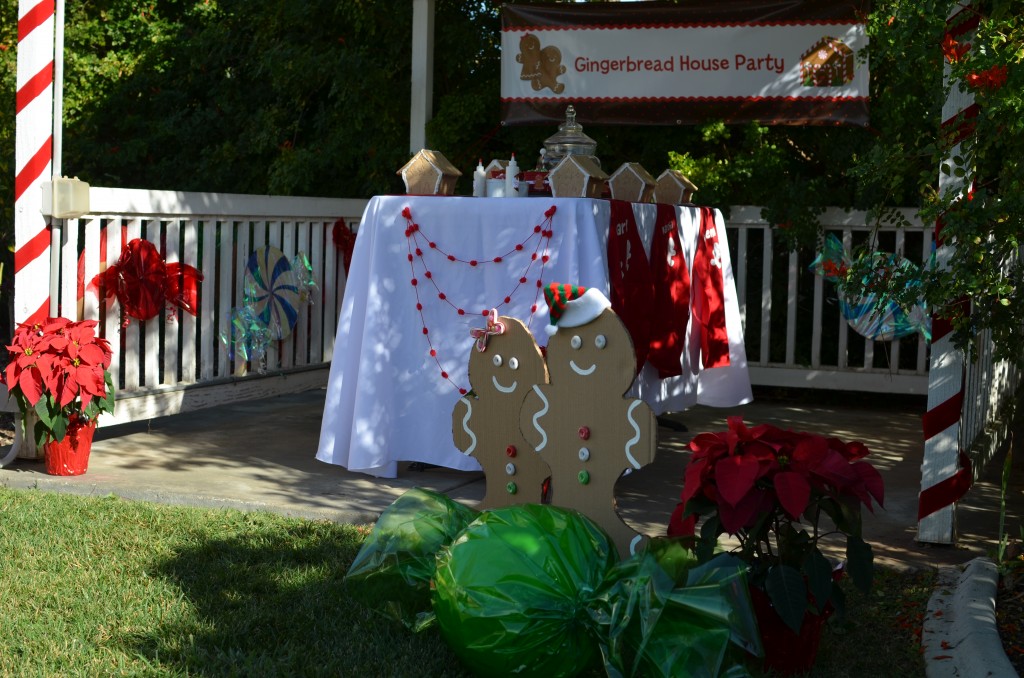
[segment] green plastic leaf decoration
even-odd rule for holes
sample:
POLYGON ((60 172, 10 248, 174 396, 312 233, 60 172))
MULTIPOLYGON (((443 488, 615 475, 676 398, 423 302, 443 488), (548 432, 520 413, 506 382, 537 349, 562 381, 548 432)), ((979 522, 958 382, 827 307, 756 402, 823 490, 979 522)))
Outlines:
POLYGON ((865 593, 869 592, 873 582, 873 548, 860 537, 850 536, 847 541, 847 569, 855 586, 865 593))
POLYGON ((783 565, 770 568, 765 584, 766 592, 777 614, 794 632, 799 634, 803 618, 808 605, 808 592, 803 577, 797 569, 783 565))
POLYGON ((822 613, 831 596, 833 587, 832 574, 832 566, 829 560, 818 550, 814 548, 808 556, 804 564, 804 573, 806 577, 808 589, 818 613, 822 613))
POLYGON ((401 496, 383 512, 349 569, 345 579, 353 596, 369 604, 384 606, 388 614, 411 626, 417 623, 417 615, 430 610, 429 587, 435 571, 437 553, 445 546, 451 543, 478 514, 475 510, 468 508, 444 495, 429 490, 414 488, 401 496))

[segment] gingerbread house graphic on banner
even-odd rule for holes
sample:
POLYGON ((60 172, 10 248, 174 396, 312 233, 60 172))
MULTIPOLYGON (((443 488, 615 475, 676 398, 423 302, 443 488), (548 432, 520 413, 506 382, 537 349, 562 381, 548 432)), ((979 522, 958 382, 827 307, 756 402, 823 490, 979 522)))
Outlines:
POLYGON ((851 83, 854 75, 854 51, 840 39, 832 36, 825 36, 816 42, 811 48, 801 55, 800 68, 800 76, 802 85, 819 87, 840 86, 851 83))

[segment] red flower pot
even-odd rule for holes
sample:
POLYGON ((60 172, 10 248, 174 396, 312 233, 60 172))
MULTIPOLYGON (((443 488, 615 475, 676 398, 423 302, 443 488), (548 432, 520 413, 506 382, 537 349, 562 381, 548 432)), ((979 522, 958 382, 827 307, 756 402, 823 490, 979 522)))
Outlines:
POLYGON ((46 472, 51 475, 67 476, 80 475, 86 473, 94 434, 96 426, 96 421, 92 420, 83 424, 72 420, 63 441, 49 440, 44 444, 46 472))
POLYGON ((776 612, 765 592, 755 587, 750 587, 751 598, 758 623, 765 655, 764 660, 764 667, 786 676, 803 674, 811 670, 816 658, 822 633, 825 623, 832 613, 832 606, 828 603, 821 615, 805 612, 800 633, 793 632, 776 612))

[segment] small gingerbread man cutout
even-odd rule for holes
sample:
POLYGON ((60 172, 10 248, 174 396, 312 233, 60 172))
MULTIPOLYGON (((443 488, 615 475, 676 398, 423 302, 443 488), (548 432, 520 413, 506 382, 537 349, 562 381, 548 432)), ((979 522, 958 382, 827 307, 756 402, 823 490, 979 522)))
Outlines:
MULTIPOLYGON (((520 52, 516 57, 516 62, 522 64, 520 79, 526 81, 532 81, 536 83, 537 79, 541 77, 540 64, 541 66, 541 50, 539 38, 532 34, 524 34, 520 39, 520 52)), ((534 89, 539 89, 535 85, 534 89)))
POLYGON ((565 73, 567 69, 561 62, 562 56, 560 51, 557 47, 548 45, 540 51, 540 76, 532 81, 532 88, 538 91, 544 88, 548 88, 558 95, 565 90, 565 86, 556 79, 565 73))
POLYGON ((624 522, 616 511, 613 488, 625 468, 638 469, 654 461, 656 446, 656 420, 649 406, 641 400, 624 398, 636 374, 635 354, 627 328, 614 312, 608 299, 598 290, 553 283, 545 291, 553 323, 546 328, 551 335, 546 352, 550 384, 536 384, 523 403, 520 422, 525 438, 551 466, 551 504, 579 510, 608 532, 623 558, 635 553, 645 538, 624 522))
POLYGON ((457 448, 476 458, 485 472, 486 480, 485 496, 477 508, 488 509, 522 503, 542 503, 542 485, 550 475, 548 465, 524 439, 520 429, 518 416, 524 399, 534 385, 547 382, 547 370, 539 348, 524 324, 516 319, 497 315, 492 309, 486 328, 472 330, 476 341, 469 358, 469 377, 476 397, 466 396, 457 402, 452 415, 453 439, 457 448))

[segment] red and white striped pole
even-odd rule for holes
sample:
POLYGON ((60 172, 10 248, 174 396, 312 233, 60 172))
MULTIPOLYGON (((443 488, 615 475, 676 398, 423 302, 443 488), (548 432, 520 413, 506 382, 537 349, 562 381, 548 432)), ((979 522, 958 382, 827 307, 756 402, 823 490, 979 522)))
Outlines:
POLYGON ((15 299, 14 318, 16 323, 36 321, 48 317, 50 310, 50 230, 47 218, 42 215, 42 183, 49 180, 53 169, 53 119, 55 8, 54 0, 21 0, 19 4, 16 107, 15 248, 14 264, 15 280, 15 299))
MULTIPOLYGON (((927 409, 923 422, 925 443, 918 517, 918 540, 925 543, 952 544, 955 537, 955 504, 969 488, 973 480, 970 460, 961 448, 960 427, 964 390, 964 355, 953 345, 951 323, 945 318, 933 314, 927 409)), ((965 200, 971 185, 970 167, 960 178, 956 175, 952 158, 959 155, 961 142, 973 133, 973 121, 978 111, 972 92, 962 90, 954 83, 942 108, 942 133, 954 143, 944 162, 949 164, 949 172, 939 171, 939 194, 965 200)), ((950 83, 950 61, 961 58, 969 47, 968 42, 978 25, 978 14, 968 5, 956 5, 946 21, 944 83, 950 83)), ((936 264, 940 268, 947 268, 953 249, 943 238, 941 218, 935 228, 936 264)))
MULTIPOLYGON (((42 213, 42 183, 49 180, 53 170, 54 47, 56 19, 54 0, 20 0, 18 4, 18 41, 16 85, 15 176, 14 230, 15 236, 14 273, 14 323, 36 322, 51 315, 50 284, 50 268, 51 234, 48 220, 42 213)), ((0 468, 10 462, 15 456, 32 457, 38 456, 31 433, 24 437, 19 424, 15 441, 7 455, 0 462, 0 468)))

